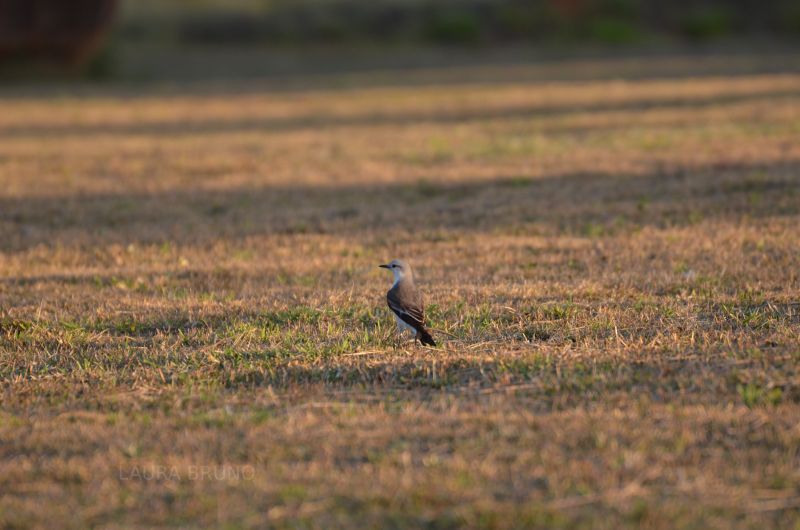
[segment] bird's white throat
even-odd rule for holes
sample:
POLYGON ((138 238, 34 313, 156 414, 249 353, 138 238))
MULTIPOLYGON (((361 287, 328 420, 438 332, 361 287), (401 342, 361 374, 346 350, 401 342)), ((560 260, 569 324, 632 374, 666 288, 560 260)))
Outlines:
POLYGON ((405 276, 403 271, 399 268, 395 268, 391 269, 392 273, 393 273, 394 279, 393 287, 397 285, 404 277, 405 276))

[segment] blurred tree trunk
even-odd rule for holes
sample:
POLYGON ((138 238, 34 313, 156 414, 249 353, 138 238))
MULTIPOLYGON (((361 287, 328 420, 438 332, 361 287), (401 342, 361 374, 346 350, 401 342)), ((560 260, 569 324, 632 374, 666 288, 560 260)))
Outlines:
POLYGON ((79 66, 86 63, 100 48, 112 24, 118 0, 0 0, 0 62, 11 61, 46 60, 70 66, 79 66))

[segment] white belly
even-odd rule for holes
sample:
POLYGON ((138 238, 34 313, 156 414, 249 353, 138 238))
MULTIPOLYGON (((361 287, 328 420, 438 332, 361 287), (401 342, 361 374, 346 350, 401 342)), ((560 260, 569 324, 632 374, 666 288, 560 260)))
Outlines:
POLYGON ((398 332, 402 334, 406 330, 410 331, 415 337, 417 331, 413 327, 409 325, 401 319, 395 314, 395 318, 397 323, 398 332))

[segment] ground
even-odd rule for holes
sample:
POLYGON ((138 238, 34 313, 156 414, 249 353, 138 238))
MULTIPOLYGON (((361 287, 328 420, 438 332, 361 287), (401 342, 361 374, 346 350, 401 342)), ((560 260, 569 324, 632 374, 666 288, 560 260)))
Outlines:
POLYGON ((657 56, 636 62, 571 59, 545 65, 528 63, 287 78, 264 81, 133 83, 80 87, 5 87, 0 102, 0 523, 4 527, 183 527, 388 528, 796 528, 800 517, 800 85, 797 55, 720 58, 657 56), (395 323, 383 299, 392 279, 377 264, 407 258, 415 268, 439 348, 395 347, 395 323))

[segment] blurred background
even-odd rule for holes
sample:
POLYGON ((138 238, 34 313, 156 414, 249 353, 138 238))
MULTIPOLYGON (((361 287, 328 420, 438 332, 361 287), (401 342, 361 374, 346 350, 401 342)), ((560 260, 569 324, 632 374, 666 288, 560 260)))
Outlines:
MULTIPOLYGON (((496 49, 536 49, 542 53, 614 53, 620 50, 736 49, 791 45, 800 38, 800 2, 793 0, 684 0, 662 1, 634 0, 135 0, 0 0, 0 72, 6 79, 61 75, 99 79, 139 79, 227 77, 250 77, 313 70, 366 69, 392 55, 398 63, 435 62, 435 49, 453 61, 459 50, 467 52, 463 60, 469 62, 472 52, 496 49), (328 55, 353 58, 331 64, 328 55)), ((489 58, 493 61, 512 60, 502 55, 489 58)))

